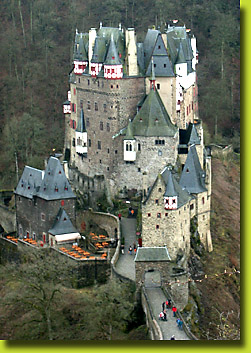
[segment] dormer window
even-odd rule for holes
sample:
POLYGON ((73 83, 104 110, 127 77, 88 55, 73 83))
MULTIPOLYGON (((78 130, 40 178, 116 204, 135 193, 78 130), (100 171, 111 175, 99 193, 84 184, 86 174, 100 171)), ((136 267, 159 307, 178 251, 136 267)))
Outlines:
POLYGON ((65 191, 68 191, 68 187, 66 185, 65 187, 65 191))
POLYGON ((59 171, 59 174, 61 174, 61 171, 59 171))
POLYGON ((59 187, 55 186, 55 191, 58 192, 58 188, 59 187))

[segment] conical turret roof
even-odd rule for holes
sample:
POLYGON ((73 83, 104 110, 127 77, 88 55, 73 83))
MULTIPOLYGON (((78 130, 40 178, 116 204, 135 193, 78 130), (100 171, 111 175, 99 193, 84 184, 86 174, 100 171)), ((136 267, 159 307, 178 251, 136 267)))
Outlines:
POLYGON ((111 35, 110 43, 109 46, 107 54, 105 61, 105 65, 121 65, 121 61, 118 54, 118 51, 113 38, 113 35, 111 35))
POLYGON ((135 139, 133 133, 132 122, 130 118, 129 121, 126 131, 126 134, 124 138, 124 140, 133 140, 135 139))
POLYGON ((103 63, 105 59, 105 56, 107 51, 107 47, 106 42, 104 37, 99 37, 97 36, 95 40, 95 41, 92 58, 91 61, 93 63, 103 63))
POLYGON ((195 145, 192 145, 189 150, 187 157, 181 176, 180 181, 179 183, 181 187, 186 188, 189 193, 193 193, 195 194, 206 191, 205 184, 205 173, 202 169, 200 163, 197 153, 195 145))

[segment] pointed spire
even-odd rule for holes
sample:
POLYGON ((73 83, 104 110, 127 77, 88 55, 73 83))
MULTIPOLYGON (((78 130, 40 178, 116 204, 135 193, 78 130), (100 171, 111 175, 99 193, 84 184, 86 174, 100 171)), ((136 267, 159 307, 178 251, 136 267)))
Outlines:
POLYGON ((150 89, 156 90, 155 89, 155 80, 156 82, 155 73, 153 59, 153 58, 152 56, 151 63, 151 74, 149 79, 150 81, 150 89))
POLYGON ((132 122, 130 118, 129 121, 126 132, 126 134, 124 138, 126 140, 134 140, 133 129, 132 122))
POLYGON ((188 145, 194 145, 192 144, 199 145, 200 145, 200 140, 196 129, 194 124, 192 124, 192 127, 190 136, 189 140, 188 145))
POLYGON ((167 182, 164 196, 167 197, 178 196, 178 192, 176 191, 173 178, 173 174, 172 174, 171 170, 168 170, 167 175, 167 182))
POLYGON ((112 65, 120 65, 121 63, 121 61, 119 57, 117 48, 114 41, 113 34, 112 32, 110 42, 108 50, 107 55, 105 62, 105 64, 112 65))

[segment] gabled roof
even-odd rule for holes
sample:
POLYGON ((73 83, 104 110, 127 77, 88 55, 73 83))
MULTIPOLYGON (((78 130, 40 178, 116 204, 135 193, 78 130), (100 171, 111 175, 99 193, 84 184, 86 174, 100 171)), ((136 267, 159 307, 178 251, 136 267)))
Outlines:
POLYGON ((26 197, 32 199, 39 189, 42 183, 43 175, 43 171, 27 166, 25 166, 24 170, 16 188, 15 193, 15 194, 26 197))
POLYGON ((143 262, 167 261, 171 261, 168 251, 166 247, 138 247, 136 255, 134 261, 137 262, 143 262))
POLYGON ((158 136, 163 137, 167 136, 172 137, 175 135, 178 130, 178 128, 172 124, 169 116, 157 91, 152 89, 150 91, 141 108, 135 117, 132 122, 132 130, 133 136, 158 136))
POLYGON ((171 77, 175 76, 172 67, 171 62, 170 62, 166 48, 160 32, 158 30, 154 30, 148 29, 147 35, 146 35, 144 43, 145 62, 145 75, 150 77, 151 71, 151 64, 152 58, 155 68, 155 75, 158 77, 171 77))
POLYGON ((39 191, 37 192, 37 196, 46 200, 66 199, 71 198, 76 198, 67 179, 62 166, 60 162, 57 158, 51 156, 49 159, 39 191))
POLYGON ((193 57, 193 54, 191 46, 191 41, 189 37, 186 32, 186 28, 184 27, 169 27, 166 33, 167 33, 167 48, 173 65, 175 65, 175 63, 180 63, 177 60, 181 62, 187 62, 188 64, 188 69, 191 65, 189 64, 193 57), (181 52, 181 48, 182 46, 182 50, 181 52))
POLYGON ((191 195, 184 189, 179 185, 174 175, 169 168, 166 167, 162 172, 161 174, 165 182, 166 186, 165 192, 164 195, 166 197, 170 197, 177 196, 177 208, 181 207, 191 200, 191 195))
POLYGON ((61 207, 60 208, 52 227, 48 232, 53 235, 67 234, 72 233, 78 233, 77 229, 74 227, 68 215, 65 210, 61 207))
POLYGON ((197 153, 195 145, 192 145, 189 150, 187 157, 181 176, 179 184, 182 188, 186 188, 186 189, 189 193, 193 193, 195 194, 206 191, 205 184, 205 173, 202 169, 200 163, 197 153))
POLYGON ((148 29, 143 45, 144 47, 144 58, 145 58, 144 62, 144 66, 147 67, 149 66, 150 60, 153 53, 154 47, 156 43, 157 38, 160 34, 160 30, 148 29))
POLYGON ((85 122, 83 109, 81 109, 80 115, 80 119, 79 119, 77 127, 75 131, 78 132, 82 133, 87 131, 86 130, 85 122))

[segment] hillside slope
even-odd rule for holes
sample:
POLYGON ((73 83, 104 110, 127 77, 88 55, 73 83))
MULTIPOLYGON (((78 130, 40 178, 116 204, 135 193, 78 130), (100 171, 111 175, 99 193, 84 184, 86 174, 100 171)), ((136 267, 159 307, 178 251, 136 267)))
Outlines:
POLYGON ((191 320, 191 325, 196 335, 202 339, 222 339, 235 340, 240 338, 240 232, 240 164, 234 155, 229 155, 224 158, 212 158, 212 199, 211 230, 213 245, 213 252, 201 255, 193 254, 201 266, 201 275, 191 285, 191 301, 196 308, 196 314, 193 313, 191 320))

